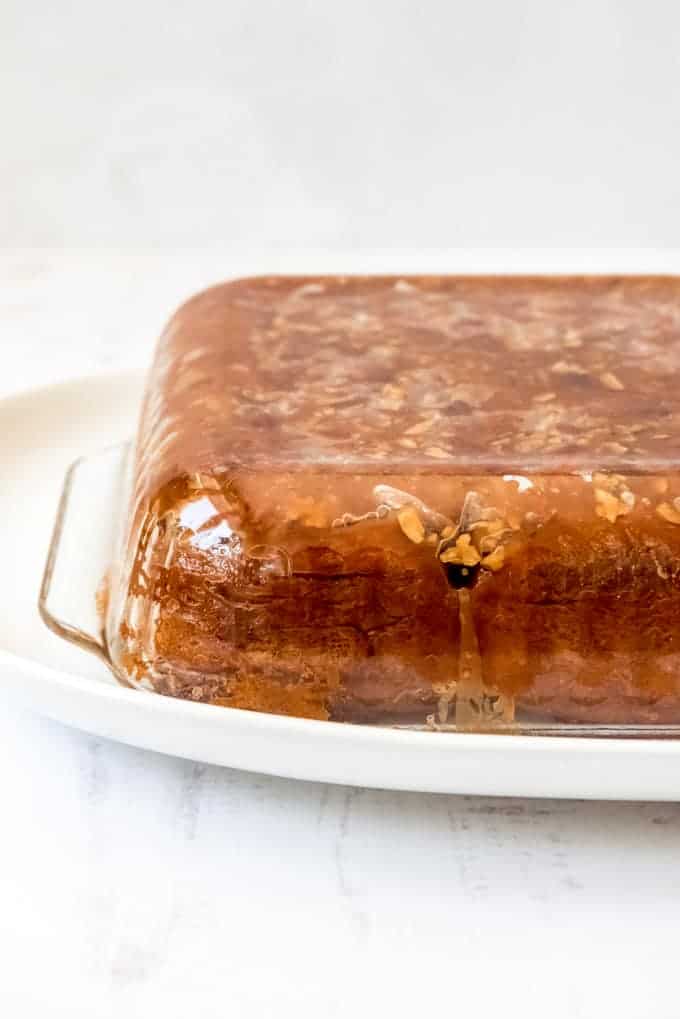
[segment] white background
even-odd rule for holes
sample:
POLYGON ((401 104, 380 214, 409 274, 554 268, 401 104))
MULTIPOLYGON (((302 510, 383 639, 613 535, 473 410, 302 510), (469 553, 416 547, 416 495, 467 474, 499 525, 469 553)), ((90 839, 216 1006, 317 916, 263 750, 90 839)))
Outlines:
MULTIPOLYGON (((180 299, 200 285, 263 263, 276 269, 278 253, 308 247, 350 250, 459 247, 608 247, 607 264, 616 265, 616 248, 677 248, 680 231, 680 6, 670 0, 471 2, 200 0, 189 2, 0 0, 0 271, 0 394, 76 374, 146 364, 161 322, 180 299)), ((678 1015, 677 946, 680 929, 680 806, 504 801, 336 789, 206 768, 101 741, 19 711, 0 700, 0 1014, 16 1018, 125 1019, 439 1014, 674 1019, 678 1015)), ((545 250, 533 267, 551 264, 545 250)))
POLYGON ((676 246, 680 230, 680 7, 675 0, 466 0, 118 0, 106 4, 98 0, 0 0, 0 243, 8 245, 218 246, 238 251, 251 247, 423 247, 676 246))

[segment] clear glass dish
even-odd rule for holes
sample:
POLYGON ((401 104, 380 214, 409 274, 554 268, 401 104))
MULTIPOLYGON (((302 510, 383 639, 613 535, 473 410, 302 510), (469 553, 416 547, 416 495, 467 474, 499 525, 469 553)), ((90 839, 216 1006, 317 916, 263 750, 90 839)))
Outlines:
MULTIPOLYGON (((57 515, 40 593, 39 608, 45 623, 58 635, 103 660, 122 685, 153 688, 153 683, 137 683, 124 666, 111 655, 106 634, 106 622, 111 619, 109 594, 112 580, 120 568, 126 535, 124 510, 130 495, 132 448, 130 442, 103 450, 99 455, 77 460, 67 473, 57 515)), ((445 721, 434 713, 420 721, 400 721, 396 718, 364 722, 437 732, 469 730, 542 735, 620 736, 661 738, 680 736, 680 725, 661 722, 649 723, 570 722, 543 717, 516 705, 512 714, 496 712, 485 717, 473 705, 460 722, 454 697, 453 710, 445 721)), ((473 638, 471 647, 462 646, 460 654, 471 669, 470 686, 479 681, 475 674, 475 662, 482 667, 473 638)), ((462 616, 468 610, 463 601, 462 616)))
POLYGON ((670 277, 436 278, 268 278, 226 283, 192 299, 173 317, 158 346, 133 453, 114 450, 75 465, 70 473, 40 601, 48 625, 105 658, 121 681, 165 694, 222 705, 339 721, 479 731, 674 735, 680 719, 680 461, 677 454, 680 420, 669 381, 680 364, 680 281, 670 277), (84 612, 75 573, 87 588, 99 583, 99 623, 93 602, 84 612))

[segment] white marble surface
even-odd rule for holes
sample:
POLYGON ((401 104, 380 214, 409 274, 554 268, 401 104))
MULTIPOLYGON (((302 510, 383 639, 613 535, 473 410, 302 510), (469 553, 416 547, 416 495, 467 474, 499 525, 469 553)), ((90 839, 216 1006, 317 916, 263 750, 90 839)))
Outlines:
MULTIPOLYGON (((0 847, 0 1015, 78 1019, 222 1018, 450 1014, 574 1018, 604 1015, 663 1019, 678 1016, 677 945, 680 928, 680 805, 510 801, 388 793, 299 783, 204 767, 92 738, 11 707, 0 698, 0 794, 3 806, 0 847)), ((181 296, 202 283, 258 266, 255 256, 238 264, 214 254, 162 256, 25 251, 0 255, 0 395, 85 371, 107 371, 145 362, 162 319, 181 296)), ((641 265, 658 257, 648 251, 632 260, 641 265)))

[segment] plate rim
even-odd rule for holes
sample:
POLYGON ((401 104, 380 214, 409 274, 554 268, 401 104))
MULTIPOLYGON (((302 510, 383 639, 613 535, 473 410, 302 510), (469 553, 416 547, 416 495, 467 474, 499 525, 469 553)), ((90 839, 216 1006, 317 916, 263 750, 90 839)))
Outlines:
POLYGON ((161 714, 186 715, 188 719, 210 720, 218 726, 233 720, 243 726, 304 736, 314 734, 316 738, 325 739, 324 733, 334 740, 347 738, 362 740, 370 744, 383 743, 388 750, 407 745, 429 749, 444 740, 447 747, 485 749, 495 753, 500 749, 511 754, 541 751, 563 755, 565 751, 582 755, 594 751, 615 756, 623 752, 626 756, 651 750, 680 757, 680 740, 652 738, 634 739, 629 738, 578 736, 546 736, 505 733, 499 734, 485 733, 431 732, 412 729, 300 718, 203 703, 167 696, 153 691, 130 689, 112 682, 100 681, 65 670, 59 669, 0 648, 0 670, 11 669, 38 675, 45 680, 66 690, 101 700, 109 700, 139 706, 141 698, 161 714))

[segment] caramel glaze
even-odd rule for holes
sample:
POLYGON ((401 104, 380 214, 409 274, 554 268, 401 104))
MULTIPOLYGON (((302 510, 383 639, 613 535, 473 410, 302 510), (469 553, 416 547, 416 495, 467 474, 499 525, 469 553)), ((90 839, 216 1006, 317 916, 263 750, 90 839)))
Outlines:
POLYGON ((468 587, 482 680, 471 701, 486 728, 501 704, 505 714, 604 724, 680 723, 680 456, 680 412, 673 388, 680 360, 680 279, 658 277, 454 278, 271 278, 237 281, 201 293, 179 309, 161 337, 141 416, 126 549, 119 567, 119 596, 111 598, 107 623, 109 642, 119 674, 168 694, 240 707, 314 717, 366 721, 417 721, 444 716, 462 689, 460 587, 468 587), (471 492, 476 512, 465 523, 461 515, 471 492))

